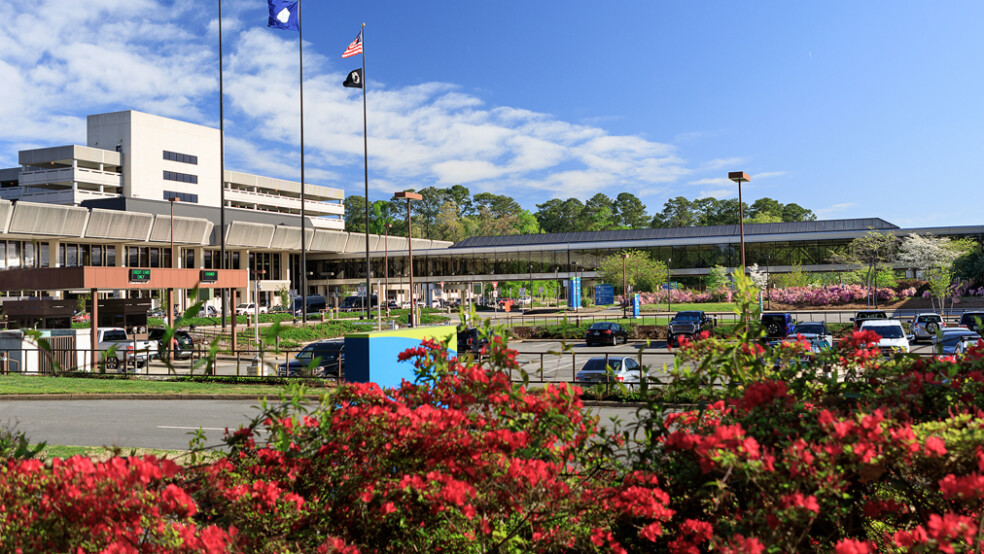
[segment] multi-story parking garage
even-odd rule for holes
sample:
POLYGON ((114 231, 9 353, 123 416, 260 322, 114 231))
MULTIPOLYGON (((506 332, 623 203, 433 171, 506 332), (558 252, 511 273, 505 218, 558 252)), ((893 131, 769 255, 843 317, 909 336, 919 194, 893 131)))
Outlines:
MULTIPOLYGON (((241 298, 252 300, 254 288, 259 290, 261 304, 275 303, 278 289, 300 292, 301 183, 225 170, 220 188, 220 143, 219 130, 147 114, 128 111, 90 116, 87 123, 87 144, 49 147, 19 152, 20 167, 0 170, 0 269, 23 267, 221 268, 220 249, 224 238, 228 269, 250 269, 250 283, 238 291, 241 298)), ((668 263, 673 277, 700 276, 714 266, 736 267, 740 264, 738 225, 691 228, 653 229, 470 238, 456 244, 413 238, 416 298, 428 298, 441 287, 449 297, 469 296, 470 285, 500 281, 563 280, 578 274, 590 282, 600 259, 624 249, 643 250, 668 263)), ((902 235, 913 233, 972 238, 984 243, 984 225, 905 229, 880 219, 862 219, 745 225, 747 264, 756 263, 774 273, 799 267, 806 271, 841 271, 849 268, 831 262, 831 256, 870 229, 902 235)), ((366 283, 365 235, 344 232, 342 190, 306 184, 304 190, 307 293, 335 297, 366 283)), ((369 239, 372 286, 385 284, 387 299, 402 301, 409 297, 408 239, 373 235, 369 239)), ((63 298, 88 292, 83 290, 16 290, 3 293, 9 297, 44 296, 63 298)), ((100 292, 105 296, 150 295, 149 290, 100 292)))

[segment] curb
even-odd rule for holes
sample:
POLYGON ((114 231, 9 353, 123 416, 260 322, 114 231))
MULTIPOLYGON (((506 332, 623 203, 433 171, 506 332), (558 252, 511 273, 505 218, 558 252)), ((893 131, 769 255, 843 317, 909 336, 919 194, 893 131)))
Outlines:
MULTIPOLYGON (((33 401, 38 400, 42 401, 49 400, 71 401, 80 400, 254 400, 258 401, 265 398, 269 399, 273 396, 261 395, 227 395, 205 394, 200 395, 178 394, 91 394, 56 393, 52 394, 20 394, 0 395, 0 402, 7 401, 33 401)), ((317 399, 319 396, 305 395, 305 398, 317 399)))

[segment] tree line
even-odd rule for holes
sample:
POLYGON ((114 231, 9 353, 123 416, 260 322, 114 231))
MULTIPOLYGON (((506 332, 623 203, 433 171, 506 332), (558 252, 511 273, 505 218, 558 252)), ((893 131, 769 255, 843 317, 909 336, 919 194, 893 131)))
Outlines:
MULTIPOLYGON (((500 236, 504 235, 721 225, 738 224, 738 199, 699 198, 691 200, 681 196, 667 200, 661 211, 649 215, 646 205, 633 193, 621 192, 614 199, 603 193, 596 194, 584 202, 576 198, 552 199, 536 206, 536 212, 530 212, 509 196, 484 192, 472 195, 467 187, 456 185, 448 188, 428 187, 415 191, 422 196, 422 200, 409 202, 414 237, 457 242, 472 236, 500 236)), ((742 206, 746 223, 767 223, 817 220, 813 212, 794 203, 785 204, 766 197, 742 206)), ((395 198, 371 202, 368 223, 370 233, 407 236, 407 200, 395 198)), ((345 198, 345 231, 366 232, 365 196, 353 195, 345 198)))

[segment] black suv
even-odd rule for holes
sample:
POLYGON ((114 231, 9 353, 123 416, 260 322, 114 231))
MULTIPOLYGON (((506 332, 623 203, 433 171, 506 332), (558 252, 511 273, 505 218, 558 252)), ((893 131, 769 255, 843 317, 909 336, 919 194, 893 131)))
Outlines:
POLYGON ((984 312, 978 311, 973 312, 966 312, 962 314, 959 323, 959 325, 971 330, 980 334, 984 329, 984 312))
MULTIPOLYGON (((187 358, 191 357, 195 349, 194 340, 186 330, 175 330, 172 339, 172 356, 175 358, 187 358)), ((165 334, 165 329, 161 328, 150 328, 148 331, 148 340, 154 341, 158 342, 158 356, 163 360, 166 356, 167 347, 163 341, 165 334)))
POLYGON ((673 319, 669 322, 668 328, 667 345, 672 345, 676 343, 682 335, 693 339, 704 330, 709 330, 714 327, 715 320, 702 311, 682 311, 677 313, 673 319))
POLYGON ((282 377, 296 377, 303 376, 314 359, 312 376, 327 378, 339 378, 344 365, 344 340, 335 339, 315 342, 307 345, 288 362, 278 364, 278 375, 282 377))
POLYGON ((784 338, 793 333, 795 328, 795 323, 791 314, 787 313, 765 313, 761 315, 761 323, 766 332, 766 338, 771 339, 779 339, 784 338))
POLYGON ((476 355, 480 355, 483 348, 489 344, 488 339, 481 336, 478 328, 472 327, 459 331, 457 335, 457 351, 460 358, 466 351, 476 355))
POLYGON ((886 312, 881 310, 866 310, 857 312, 854 318, 850 318, 854 323, 855 330, 859 330, 863 321, 873 319, 888 319, 888 316, 886 312))

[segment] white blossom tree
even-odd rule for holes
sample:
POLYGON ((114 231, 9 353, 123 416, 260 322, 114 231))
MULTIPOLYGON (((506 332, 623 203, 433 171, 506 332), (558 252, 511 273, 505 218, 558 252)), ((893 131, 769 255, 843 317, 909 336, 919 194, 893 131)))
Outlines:
POLYGON ((920 235, 913 233, 903 240, 898 252, 898 261, 906 264, 911 268, 921 271, 924 278, 928 281, 934 310, 937 300, 941 310, 945 308, 945 300, 952 292, 954 275, 953 266, 954 262, 963 252, 966 246, 956 243, 945 237, 936 237, 930 234, 920 235))

